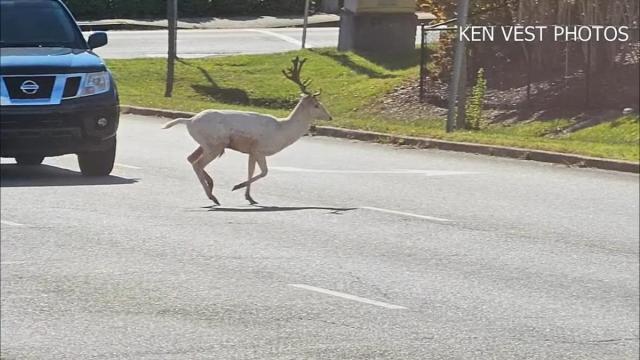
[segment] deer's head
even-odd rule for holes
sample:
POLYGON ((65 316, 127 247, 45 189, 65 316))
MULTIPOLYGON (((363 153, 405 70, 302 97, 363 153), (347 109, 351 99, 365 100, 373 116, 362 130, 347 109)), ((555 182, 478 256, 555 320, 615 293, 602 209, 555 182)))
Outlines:
POLYGON ((302 80, 300 77, 302 67, 306 61, 306 59, 300 60, 297 55, 292 61, 292 67, 282 71, 285 77, 298 85, 301 91, 301 97, 299 105, 314 119, 323 120, 332 120, 332 117, 324 105, 319 101, 320 91, 312 93, 307 89, 311 81, 310 79, 302 80))

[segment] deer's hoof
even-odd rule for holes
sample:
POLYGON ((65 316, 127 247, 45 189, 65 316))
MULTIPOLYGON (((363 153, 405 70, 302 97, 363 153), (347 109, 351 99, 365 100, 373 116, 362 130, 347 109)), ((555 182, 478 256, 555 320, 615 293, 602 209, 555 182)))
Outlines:
POLYGON ((210 195, 209 198, 211 200, 217 205, 220 206, 220 203, 214 195, 210 195))
POLYGON ((251 196, 248 195, 245 197, 248 202, 252 205, 255 205, 259 203, 255 201, 251 196))
POLYGON ((232 191, 234 191, 242 188, 245 187, 244 183, 240 183, 242 184, 238 184, 233 187, 232 191))

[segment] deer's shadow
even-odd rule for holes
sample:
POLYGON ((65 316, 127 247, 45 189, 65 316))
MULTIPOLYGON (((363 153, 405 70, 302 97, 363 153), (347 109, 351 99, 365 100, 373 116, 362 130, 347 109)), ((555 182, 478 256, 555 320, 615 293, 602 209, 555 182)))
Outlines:
POLYGON ((292 211, 315 210, 324 210, 334 214, 340 214, 347 211, 358 210, 354 207, 333 207, 311 206, 273 206, 253 205, 249 207, 228 207, 212 205, 204 207, 209 211, 216 212, 238 212, 243 213, 266 212, 279 212, 292 211))

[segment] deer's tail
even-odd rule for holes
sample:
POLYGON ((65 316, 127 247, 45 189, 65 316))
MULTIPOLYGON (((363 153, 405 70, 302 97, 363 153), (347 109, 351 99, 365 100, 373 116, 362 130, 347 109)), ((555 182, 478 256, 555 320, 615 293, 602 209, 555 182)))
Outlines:
POLYGON ((178 124, 183 123, 187 123, 191 121, 191 119, 189 118, 178 118, 165 123, 162 127, 162 129, 167 129, 172 127, 178 124))

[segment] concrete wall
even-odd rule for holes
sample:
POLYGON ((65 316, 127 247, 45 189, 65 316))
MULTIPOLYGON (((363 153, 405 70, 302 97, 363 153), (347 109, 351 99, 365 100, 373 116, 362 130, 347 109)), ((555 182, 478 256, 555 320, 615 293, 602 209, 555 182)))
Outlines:
POLYGON ((322 0, 320 4, 319 10, 324 13, 337 14, 340 12, 340 1, 338 0, 322 0))
POLYGON ((416 0, 344 0, 344 7, 345 9, 355 13, 368 13, 373 12, 396 13, 413 13, 416 9, 416 0))
POLYGON ((407 54, 415 51, 415 38, 417 22, 417 16, 413 13, 355 13, 344 8, 341 14, 338 50, 343 51, 352 51, 382 56, 407 54))

